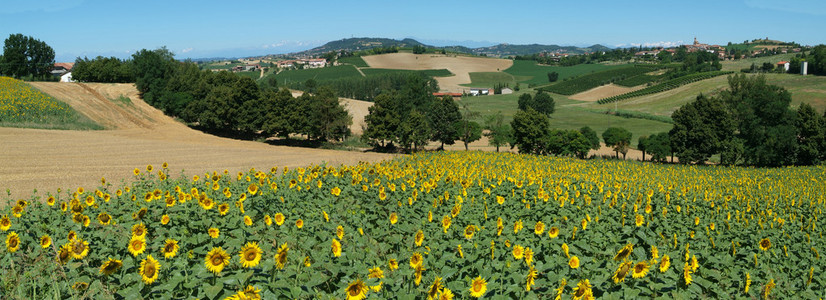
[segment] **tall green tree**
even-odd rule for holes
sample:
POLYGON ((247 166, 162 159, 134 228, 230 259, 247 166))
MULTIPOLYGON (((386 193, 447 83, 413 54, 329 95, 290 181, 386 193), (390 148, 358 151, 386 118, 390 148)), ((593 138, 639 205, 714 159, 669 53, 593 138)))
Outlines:
POLYGON ((806 103, 802 103, 797 111, 796 125, 797 133, 798 153, 797 164, 802 165, 812 165, 820 163, 824 158, 826 146, 826 121, 822 116, 818 114, 812 106, 806 103))
POLYGON ((478 123, 464 119, 455 123, 456 130, 458 131, 459 139, 463 142, 466 152, 468 149, 468 144, 478 140, 481 138, 482 131, 482 127, 478 123))
POLYGON ((499 152, 499 148, 508 144, 511 139, 511 129, 509 125, 505 123, 503 114, 500 111, 495 114, 487 116, 484 123, 485 124, 484 129, 487 131, 483 134, 488 140, 489 145, 496 147, 496 152, 499 152))
POLYGON ((651 161, 657 161, 664 162, 671 153, 671 144, 669 134, 668 132, 661 132, 650 136, 646 141, 645 148, 647 152, 651 154, 651 161))
POLYGON ((175 63, 173 54, 167 48, 163 47, 155 50, 151 50, 143 49, 133 54, 132 59, 134 67, 136 87, 145 101, 151 105, 155 106, 165 91, 167 80, 172 74, 175 63))
POLYGON ((616 158, 619 158, 619 153, 623 153, 623 158, 624 160, 629 149, 630 143, 632 137, 632 133, 623 128, 617 127, 609 127, 602 135, 605 145, 612 147, 616 154, 616 158))
POLYGON ((399 142, 403 148, 409 151, 413 151, 421 149, 425 146, 431 135, 431 130, 429 127, 426 116, 417 109, 414 109, 409 112, 407 120, 402 122, 399 126, 398 135, 399 142))
POLYGON ((389 93, 383 93, 376 97, 373 105, 368 108, 368 115, 365 116, 365 121, 366 127, 363 132, 362 139, 372 146, 382 148, 395 141, 398 142, 396 133, 400 124, 400 118, 399 111, 395 106, 397 95, 389 93))
POLYGON ((695 100, 681 107, 672 114, 674 125, 669 134, 675 154, 682 163, 696 162, 703 163, 713 155, 722 152, 724 144, 733 134, 735 128, 724 102, 717 98, 710 98, 700 94, 695 100))
POLYGON ((647 136, 642 136, 638 138, 638 140, 637 149, 641 151, 642 153, 642 160, 645 161, 646 150, 648 143, 649 137, 647 136))
POLYGON ((599 136, 597 134, 593 129, 588 126, 585 126, 579 129, 580 132, 588 141, 589 148, 593 150, 599 150, 601 147, 599 136))
POLYGON ((4 41, 3 54, 3 63, 0 67, 0 73, 19 78, 25 76, 31 76, 34 78, 43 78, 49 74, 53 67, 55 54, 53 49, 46 43, 35 38, 19 34, 12 34, 4 41))
POLYGON ((339 98, 329 88, 323 87, 318 89, 318 92, 312 96, 313 100, 309 106, 311 113, 310 123, 312 127, 310 131, 313 137, 323 141, 335 141, 342 140, 351 135, 349 127, 352 123, 352 118, 347 111, 339 102, 339 98))
POLYGON ((457 105, 451 96, 444 96, 433 101, 428 115, 429 125, 432 131, 431 141, 441 142, 439 149, 443 150, 445 144, 450 145, 454 144, 457 139, 461 136, 457 130, 456 124, 462 120, 462 116, 457 105))
POLYGON ((550 120, 547 116, 529 107, 527 110, 520 110, 515 114, 511 124, 513 135, 513 142, 510 148, 517 147, 519 153, 542 154, 546 152, 545 148, 549 140, 548 132, 550 120))
POLYGON ((530 107, 536 111, 546 115, 547 116, 551 115, 555 110, 555 102, 552 97, 548 94, 538 89, 536 95, 532 96, 528 93, 520 95, 518 102, 518 108, 521 110, 525 110, 530 107))

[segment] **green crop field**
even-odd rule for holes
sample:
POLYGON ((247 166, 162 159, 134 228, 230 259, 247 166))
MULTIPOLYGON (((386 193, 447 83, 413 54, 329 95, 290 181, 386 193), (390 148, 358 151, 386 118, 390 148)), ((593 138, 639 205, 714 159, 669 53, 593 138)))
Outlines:
POLYGON ((514 60, 513 66, 503 71, 514 76, 514 79, 520 83, 539 86, 549 84, 547 77, 547 73, 553 72, 557 72, 559 76, 558 80, 561 81, 567 78, 604 70, 620 67, 625 65, 588 64, 583 64, 569 67, 555 66, 549 66, 539 65, 534 61, 518 60, 514 60))
POLYGON ((362 77, 361 73, 353 66, 349 65, 338 66, 313 69, 290 70, 286 70, 274 75, 278 81, 279 85, 284 84, 288 84, 292 82, 303 82, 309 79, 313 79, 317 81, 332 80, 350 77, 362 77))
POLYGON ((748 68, 754 63, 759 68, 763 63, 768 62, 774 64, 780 61, 788 61, 792 59, 796 54, 791 53, 787 54, 781 54, 772 56, 753 58, 735 60, 721 61, 723 71, 740 71, 741 69, 748 68))
POLYGON ((660 67, 656 65, 626 65, 620 68, 617 68, 591 73, 559 82, 543 88, 545 90, 559 94, 570 95, 586 91, 593 88, 613 82, 621 81, 653 71, 660 67))
POLYGON ((511 87, 514 87, 516 83, 516 79, 513 75, 503 72, 470 72, 469 75, 471 79, 471 84, 462 84, 462 86, 471 87, 492 87, 497 84, 507 84, 511 87))
POLYGON ((352 56, 350 57, 346 57, 340 58, 339 57, 338 62, 344 64, 348 64, 361 68, 365 68, 370 66, 359 56, 352 56))

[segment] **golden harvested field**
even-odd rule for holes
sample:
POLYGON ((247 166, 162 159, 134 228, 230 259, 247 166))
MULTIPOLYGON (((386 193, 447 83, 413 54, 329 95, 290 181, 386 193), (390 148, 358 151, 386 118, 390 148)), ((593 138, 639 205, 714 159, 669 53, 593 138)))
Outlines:
POLYGON ((633 87, 626 87, 613 84, 610 84, 601 86, 573 95, 568 98, 581 101, 587 101, 592 102, 600 100, 600 99, 619 95, 645 88, 644 85, 633 87))
MULTIPOLYGON (((131 176, 134 168, 152 164, 159 165, 166 161, 172 170, 183 170, 188 177, 208 171, 227 169, 232 172, 246 171, 253 167, 263 170, 275 166, 303 166, 325 162, 335 166, 342 164, 356 164, 360 161, 379 161, 393 156, 384 154, 349 152, 268 145, 260 142, 242 141, 213 136, 189 128, 148 105, 138 97, 133 84, 98 84, 34 83, 37 88, 68 104, 108 129, 99 131, 78 131, 0 128, 0 187, 0 192, 9 189, 13 198, 30 197, 33 189, 38 189, 37 195, 43 196, 47 192, 55 193, 58 188, 68 189, 83 186, 91 187, 97 185, 101 176, 114 183, 131 176), (129 96, 131 103, 122 106, 111 100, 121 95, 129 96)), ((176 177, 180 175, 174 172, 170 176, 176 177)))
POLYGON ((469 73, 474 72, 495 72, 502 71, 512 66, 513 61, 505 59, 453 56, 426 54, 398 53, 367 56, 362 57, 367 64, 373 68, 399 69, 414 70, 441 69, 446 69, 456 75, 448 77, 435 77, 439 84, 441 90, 448 92, 461 92, 468 89, 459 85, 471 83, 469 73))

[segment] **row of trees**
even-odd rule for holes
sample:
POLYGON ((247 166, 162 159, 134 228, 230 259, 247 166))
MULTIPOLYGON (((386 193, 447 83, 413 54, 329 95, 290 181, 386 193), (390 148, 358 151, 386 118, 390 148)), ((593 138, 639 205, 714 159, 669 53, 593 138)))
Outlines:
POLYGON ((373 106, 368 108, 369 113, 365 118, 366 127, 362 136, 362 140, 377 148, 391 150, 398 146, 407 151, 421 149, 430 141, 441 143, 440 150, 446 145, 452 145, 458 140, 463 142, 467 150, 468 144, 481 138, 482 127, 477 123, 470 120, 476 116, 465 106, 463 114, 451 96, 446 96, 438 99, 431 94, 436 90, 423 77, 411 74, 403 88, 397 91, 387 91, 375 97, 373 106))
POLYGON ((194 63, 175 61, 172 53, 165 48, 153 50, 143 49, 134 54, 130 63, 133 67, 137 88, 146 102, 162 110, 167 114, 181 119, 209 131, 256 133, 286 137, 296 134, 303 135, 312 140, 340 140, 350 135, 349 126, 353 122, 346 110, 339 104, 337 96, 331 90, 322 88, 312 94, 307 93, 295 99, 288 90, 262 90, 253 79, 225 71, 219 72, 203 71, 194 63))
POLYGON ((17 78, 27 77, 31 79, 51 79, 50 71, 53 69, 55 53, 53 49, 46 43, 30 36, 25 36, 21 34, 12 34, 4 41, 3 54, 0 58, 0 74, 11 76, 17 78))
POLYGON ((684 163, 692 162, 703 163, 714 155, 719 155, 721 164, 732 165, 736 164, 760 166, 811 165, 826 161, 826 127, 823 116, 819 115, 810 105, 803 103, 796 111, 790 108, 791 94, 784 88, 767 84, 763 76, 748 77, 742 74, 729 77, 729 89, 713 97, 699 95, 696 100, 683 106, 673 113, 674 126, 669 133, 671 147, 675 155, 684 163))
POLYGON ((72 70, 72 76, 73 80, 85 82, 127 83, 135 82, 135 72, 132 64, 130 60, 122 60, 115 57, 105 57, 99 56, 93 59, 83 58, 78 57, 76 60, 72 70))

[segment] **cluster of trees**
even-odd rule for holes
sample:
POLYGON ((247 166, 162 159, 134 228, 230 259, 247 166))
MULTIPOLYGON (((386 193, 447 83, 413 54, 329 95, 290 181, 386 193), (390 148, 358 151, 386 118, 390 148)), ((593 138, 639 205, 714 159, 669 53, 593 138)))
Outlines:
POLYGON ((286 137, 295 134, 303 135, 312 140, 342 140, 350 134, 349 126, 353 122, 346 110, 339 104, 338 99, 332 91, 322 88, 312 94, 308 93, 296 98, 287 90, 262 90, 253 79, 224 71, 220 72, 202 71, 195 63, 175 61, 172 53, 165 48, 153 50, 144 49, 133 54, 131 62, 133 66, 136 87, 146 102, 170 115, 191 123, 209 131, 256 133, 286 137))
MULTIPOLYGON (((318 82, 311 79, 304 82, 296 82, 289 85, 291 89, 310 91, 318 87, 327 87, 333 90, 341 97, 363 100, 368 101, 373 101, 380 94, 395 90, 401 90, 407 83, 410 76, 416 76, 423 80, 430 90, 438 90, 438 84, 436 80, 422 73, 416 72, 400 72, 396 73, 389 73, 370 75, 363 77, 351 77, 333 80, 327 80, 318 82)), ((275 82, 267 82, 268 85, 274 86, 275 82)), ((274 75, 269 77, 274 79, 274 75)))
POLYGON ((388 150, 400 147, 406 151, 422 149, 430 141, 441 143, 440 150, 446 145, 452 145, 458 140, 462 141, 467 149, 469 143, 481 138, 482 129, 480 125, 470 120, 473 116, 465 106, 465 114, 461 113, 459 107, 449 95, 438 99, 431 94, 436 90, 422 77, 410 74, 406 83, 399 91, 387 91, 375 97, 373 106, 368 109, 369 113, 365 118, 366 127, 362 136, 362 140, 377 148, 388 150))
POLYGON ((78 57, 72 70, 72 76, 73 80, 85 82, 127 83, 135 82, 135 72, 132 64, 130 60, 122 60, 115 57, 105 57, 99 56, 93 59, 83 58, 78 57))
POLYGON ((51 79, 51 71, 54 65, 55 52, 49 45, 44 42, 29 36, 25 36, 21 34, 12 34, 4 41, 3 54, 0 58, 0 74, 11 76, 17 78, 27 77, 33 80, 51 79))
MULTIPOLYGON (((808 64, 809 73, 816 75, 826 76, 826 45, 821 44, 813 48, 810 52, 808 56, 809 66, 808 64)), ((797 63, 797 68, 793 69, 795 61, 796 60, 792 59, 790 68, 790 72, 794 70, 800 71, 799 60, 797 63)))
POLYGON ((579 130, 562 130, 550 128, 550 116, 555 110, 554 100, 547 94, 538 90, 536 95, 525 94, 521 95, 518 101, 519 108, 510 125, 511 129, 511 148, 517 147, 520 153, 526 153, 544 155, 553 154, 551 155, 573 156, 586 159, 588 152, 592 149, 599 149, 600 145, 599 139, 594 131, 587 126, 579 130))
POLYGON ((590 54, 574 55, 563 57, 559 57, 551 56, 547 53, 540 53, 528 55, 520 55, 514 56, 514 60, 532 60, 542 64, 553 65, 570 66, 582 64, 603 62, 604 61, 616 61, 629 60, 634 57, 634 53, 639 50, 636 48, 620 48, 607 51, 596 51, 590 54))
POLYGON ((748 77, 743 74, 729 77, 729 89, 713 97, 699 95, 696 100, 683 106, 673 113, 674 126, 669 133, 671 149, 681 162, 686 163, 692 162, 703 163, 714 155, 720 155, 720 163, 728 165, 774 166, 818 164, 826 160, 826 127, 823 116, 819 115, 810 105, 804 103, 796 111, 790 108, 791 94, 781 87, 767 84, 763 76, 748 77))

